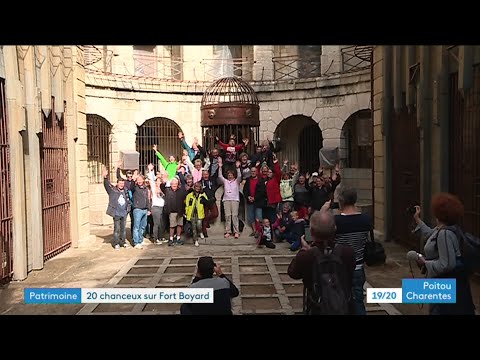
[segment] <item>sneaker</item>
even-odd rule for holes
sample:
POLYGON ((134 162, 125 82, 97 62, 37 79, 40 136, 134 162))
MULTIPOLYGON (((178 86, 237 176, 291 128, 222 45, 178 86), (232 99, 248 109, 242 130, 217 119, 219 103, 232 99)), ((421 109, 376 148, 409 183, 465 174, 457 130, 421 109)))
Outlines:
POLYGON ((199 245, 199 243, 197 239, 194 244, 197 248, 199 245))
POLYGON ((270 241, 266 241, 265 244, 266 247, 271 249, 275 249, 276 248, 275 244, 270 241))
POLYGON ((123 244, 123 247, 127 249, 128 248, 130 248, 130 245, 128 243, 124 243, 126 244, 123 244))
POLYGON ((205 237, 203 233, 201 233, 200 236, 201 239, 204 239, 205 237))
POLYGON ((142 244, 138 243, 140 244, 137 244, 133 247, 136 249, 143 249, 143 248, 142 244))
POLYGON ((253 233, 249 234, 250 237, 253 237, 257 234, 255 232, 251 232, 253 233))
POLYGON ((239 234, 237 233, 236 232, 234 236, 236 240, 237 239, 239 238, 239 234))
POLYGON ((162 238, 161 241, 163 243, 167 243, 170 241, 164 238, 162 238))
POLYGON ((228 238, 232 235, 230 233, 225 233, 224 238, 228 238))
POLYGON ((168 240, 168 246, 174 246, 175 245, 175 241, 174 243, 173 239, 169 239, 171 240, 168 240))
POLYGON ((184 244, 183 239, 182 241, 180 237, 177 237, 176 242, 177 245, 183 245, 184 244))
POLYGON ((120 249, 120 245, 118 244, 117 243, 114 247, 115 250, 119 250, 120 249))
POLYGON ((161 240, 157 239, 157 241, 156 239, 154 243, 157 245, 163 244, 163 242, 161 240))

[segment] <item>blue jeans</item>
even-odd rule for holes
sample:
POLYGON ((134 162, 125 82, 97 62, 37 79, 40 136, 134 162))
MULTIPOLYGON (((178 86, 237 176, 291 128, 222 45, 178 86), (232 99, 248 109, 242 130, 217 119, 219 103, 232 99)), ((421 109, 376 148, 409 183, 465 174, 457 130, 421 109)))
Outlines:
POLYGON ((363 266, 361 269, 355 270, 353 274, 352 287, 354 301, 355 313, 357 315, 366 315, 366 311, 364 303, 364 291, 363 287, 366 280, 364 269, 363 266))
POLYGON ((255 220, 262 221, 262 208, 258 208, 253 204, 247 204, 247 218, 248 224, 256 223, 255 222, 255 220))
POLYGON ((141 244, 143 241, 143 236, 147 223, 147 210, 145 209, 134 209, 133 212, 134 223, 133 230, 133 245, 141 244))

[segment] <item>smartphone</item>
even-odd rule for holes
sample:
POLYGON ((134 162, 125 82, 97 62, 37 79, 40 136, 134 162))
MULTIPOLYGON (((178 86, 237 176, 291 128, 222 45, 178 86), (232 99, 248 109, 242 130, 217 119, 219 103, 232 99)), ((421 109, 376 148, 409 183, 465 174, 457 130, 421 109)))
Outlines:
POLYGON ((305 241, 309 244, 313 243, 311 235, 310 227, 311 226, 307 225, 305 227, 305 241))
POLYGON ((330 209, 339 209, 339 203, 337 202, 331 202, 330 207, 330 209))

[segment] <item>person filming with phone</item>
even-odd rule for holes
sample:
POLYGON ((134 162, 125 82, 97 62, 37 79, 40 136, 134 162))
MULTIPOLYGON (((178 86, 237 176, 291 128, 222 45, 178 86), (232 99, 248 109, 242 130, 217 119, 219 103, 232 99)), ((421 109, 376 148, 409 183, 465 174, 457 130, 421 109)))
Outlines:
POLYGON ((232 310, 231 299, 239 295, 239 291, 232 281, 223 274, 220 264, 216 264, 211 256, 206 256, 198 258, 197 269, 196 275, 189 288, 213 288, 214 292, 214 303, 183 303, 179 312, 183 315, 233 315, 232 310))
POLYGON ((464 209, 463 205, 457 197, 448 193, 439 193, 432 198, 431 204, 432 212, 436 220, 436 226, 432 229, 420 219, 421 209, 418 205, 414 206, 415 210, 413 217, 417 225, 414 231, 415 233, 425 237, 427 239, 423 250, 425 256, 417 256, 416 262, 420 269, 425 273, 427 278, 456 278, 456 303, 434 303, 430 304, 429 311, 429 315, 475 315, 475 309, 472 298, 468 272, 463 261, 461 246, 461 240, 458 238, 456 229, 463 215, 464 209))

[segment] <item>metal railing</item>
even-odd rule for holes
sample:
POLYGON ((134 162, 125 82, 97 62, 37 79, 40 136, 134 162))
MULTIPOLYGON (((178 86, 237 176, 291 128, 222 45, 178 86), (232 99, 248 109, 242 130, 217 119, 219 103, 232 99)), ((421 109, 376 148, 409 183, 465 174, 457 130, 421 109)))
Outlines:
MULTIPOLYGON (((233 76, 240 77, 246 81, 254 81, 253 76, 254 64, 262 68, 262 64, 247 58, 213 59, 205 59, 194 61, 186 61, 179 57, 163 57, 145 54, 133 54, 133 63, 125 62, 123 74, 117 72, 118 67, 122 67, 121 63, 115 65, 116 69, 112 69, 112 60, 115 55, 112 51, 93 46, 84 46, 85 67, 88 73, 109 74, 121 77, 148 79, 152 81, 184 81, 185 76, 192 82, 209 82, 222 77, 233 76), (188 72, 188 76, 183 75, 188 72)), ((272 58, 275 81, 287 81, 291 80, 315 78, 345 73, 351 73, 368 69, 372 60, 373 46, 349 46, 341 49, 340 66, 333 66, 333 61, 322 73, 321 62, 321 56, 310 57, 303 57, 299 55, 279 56, 272 58)), ((270 66, 263 66, 264 69, 270 66)))
POLYGON ((321 77, 321 62, 320 57, 310 58, 303 58, 298 55, 274 57, 272 59, 274 66, 274 80, 288 80, 310 78, 321 77))
POLYGON ((342 73, 346 73, 364 70, 370 68, 371 62, 372 60, 373 46, 349 46, 341 49, 342 66, 341 71, 342 73))
POLYGON ((107 73, 112 73, 112 60, 114 55, 112 50, 103 49, 96 46, 90 45, 84 45, 84 59, 85 69, 88 71, 107 73))
POLYGON ((183 81, 183 61, 181 58, 161 57, 153 55, 149 55, 141 54, 143 55, 134 54, 134 76, 144 76, 164 80, 183 81))
POLYGON ((203 68, 203 80, 208 81, 215 80, 224 77, 234 77, 232 76, 240 77, 245 80, 248 81, 253 79, 253 67, 254 61, 249 60, 245 58, 234 58, 230 59, 204 59, 200 62, 203 68))

